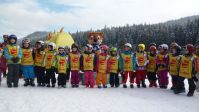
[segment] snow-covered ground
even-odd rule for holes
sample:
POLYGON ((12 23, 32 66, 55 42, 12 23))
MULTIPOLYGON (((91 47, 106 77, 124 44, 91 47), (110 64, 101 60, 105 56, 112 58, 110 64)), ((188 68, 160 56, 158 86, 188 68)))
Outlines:
POLYGON ((58 89, 59 88, 35 87, 23 87, 23 81, 24 80, 20 79, 20 83, 18 88, 7 88, 5 78, 4 78, 1 85, 0 90, 0 112, 90 112, 149 112, 199 112, 199 93, 196 92, 193 97, 186 97, 186 94, 176 95, 170 90, 168 88, 167 90, 154 88, 145 88, 147 89, 142 88, 138 89, 138 88, 131 89, 129 88, 125 89, 121 87, 119 88, 114 88, 100 89, 96 88, 92 89, 81 86, 79 89, 70 87, 58 89))

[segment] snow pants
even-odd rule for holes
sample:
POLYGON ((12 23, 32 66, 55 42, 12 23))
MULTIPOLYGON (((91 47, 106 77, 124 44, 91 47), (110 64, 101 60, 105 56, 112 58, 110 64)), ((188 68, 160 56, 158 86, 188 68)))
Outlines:
POLYGON ((139 85, 141 81, 144 82, 145 82, 146 76, 146 70, 136 70, 136 84, 138 84, 139 85))
POLYGON ((108 74, 104 73, 97 72, 96 80, 96 84, 99 85, 103 84, 104 85, 108 84, 107 83, 107 75, 108 74))
POLYGON ((20 64, 8 64, 8 68, 7 81, 7 85, 12 85, 13 82, 14 86, 18 86, 19 76, 20 64))
POLYGON ((124 73, 122 75, 122 83, 125 84, 126 84, 128 77, 129 77, 131 85, 132 84, 134 83, 135 75, 133 72, 134 71, 124 71, 124 73))
POLYGON ((85 71, 84 73, 85 77, 85 81, 86 87, 88 87, 93 88, 95 84, 94 72, 92 71, 85 71))
POLYGON ((4 78, 6 76, 6 72, 7 68, 6 59, 4 55, 0 57, 0 74, 3 74, 4 78))
POLYGON ((34 67, 33 65, 23 65, 22 68, 22 72, 24 79, 34 79, 35 78, 34 67))
POLYGON ((176 75, 172 75, 171 73, 171 79, 172 77, 171 81, 172 83, 172 87, 174 87, 175 88, 177 84, 178 78, 178 76, 176 75))
POLYGON ((55 73, 54 69, 46 69, 46 83, 49 84, 50 84, 51 81, 51 84, 55 84, 56 82, 55 73))
POLYGON ((71 85, 79 85, 80 78, 79 71, 77 70, 71 70, 71 85))
POLYGON ((166 70, 160 70, 162 71, 158 71, 158 78, 159 86, 167 86, 168 84, 168 71, 166 70))
POLYGON ((109 81, 111 86, 117 86, 115 87, 119 86, 119 74, 117 73, 110 73, 110 77, 109 81))
POLYGON ((62 86, 66 85, 66 74, 61 73, 59 74, 58 75, 58 86, 62 86))
MULTIPOLYGON (((186 79, 184 77, 179 76, 177 82, 176 88, 174 89, 180 90, 185 89, 184 80, 186 79)), ((188 80, 189 88, 189 92, 193 92, 194 93, 196 86, 193 79, 191 78, 189 79, 186 80, 188 80)))
POLYGON ((37 83, 40 84, 45 84, 46 83, 45 80, 45 67, 35 66, 35 74, 37 78, 37 83))
POLYGON ((66 80, 69 81, 70 79, 70 70, 71 69, 67 68, 66 75, 66 80))

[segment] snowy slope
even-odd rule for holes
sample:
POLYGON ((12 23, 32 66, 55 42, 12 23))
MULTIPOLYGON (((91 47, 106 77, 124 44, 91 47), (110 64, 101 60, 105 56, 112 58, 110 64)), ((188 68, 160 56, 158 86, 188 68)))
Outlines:
POLYGON ((77 89, 68 87, 64 89, 40 87, 23 87, 23 81, 24 80, 20 79, 20 84, 19 88, 7 88, 5 82, 4 78, 2 84, 0 88, 0 112, 90 112, 149 112, 198 112, 199 104, 199 93, 196 93, 194 97, 186 97, 186 94, 176 95, 170 90, 166 90, 153 88, 148 88, 144 89, 142 88, 138 89, 138 88, 131 89, 129 88, 125 89, 121 87, 117 88, 98 89, 96 88, 92 89, 81 87, 77 89))

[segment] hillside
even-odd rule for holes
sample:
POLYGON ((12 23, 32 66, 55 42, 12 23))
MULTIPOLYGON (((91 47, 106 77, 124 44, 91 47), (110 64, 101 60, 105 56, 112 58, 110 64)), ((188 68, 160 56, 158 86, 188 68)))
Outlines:
MULTIPOLYGON (((132 44, 144 43, 148 45, 148 44, 152 42, 156 42, 158 45, 164 43, 169 44, 174 41, 178 42, 180 45, 184 45, 188 43, 192 43, 194 44, 199 43, 199 15, 195 15, 195 16, 184 17, 176 20, 171 20, 163 23, 155 24, 143 24, 135 25, 137 24, 131 25, 122 26, 106 27, 106 25, 103 29, 97 30, 103 32, 106 38, 105 39, 103 43, 112 46, 118 46, 116 47, 122 46, 125 42, 129 42, 132 44)), ((72 33, 72 35, 76 43, 77 43, 81 46, 85 45, 87 42, 87 36, 90 31, 86 31, 82 32, 83 31, 77 31, 76 33, 72 33)), ((43 39, 41 40, 46 39, 48 32, 44 31, 37 31, 27 36, 29 39, 30 37, 33 42, 33 44, 36 40, 43 39)))

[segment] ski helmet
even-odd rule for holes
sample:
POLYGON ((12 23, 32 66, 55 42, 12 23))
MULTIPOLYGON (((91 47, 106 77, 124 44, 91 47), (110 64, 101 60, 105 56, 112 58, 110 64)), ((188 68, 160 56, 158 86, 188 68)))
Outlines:
POLYGON ((131 48, 132 48, 132 45, 130 43, 126 43, 124 46, 131 48))
POLYGON ((139 44, 138 47, 139 49, 140 47, 143 52, 145 49, 145 45, 144 44, 139 44))
POLYGON ((47 46, 52 46, 52 49, 55 50, 56 48, 56 44, 52 42, 51 42, 47 44, 49 45, 47 46))

